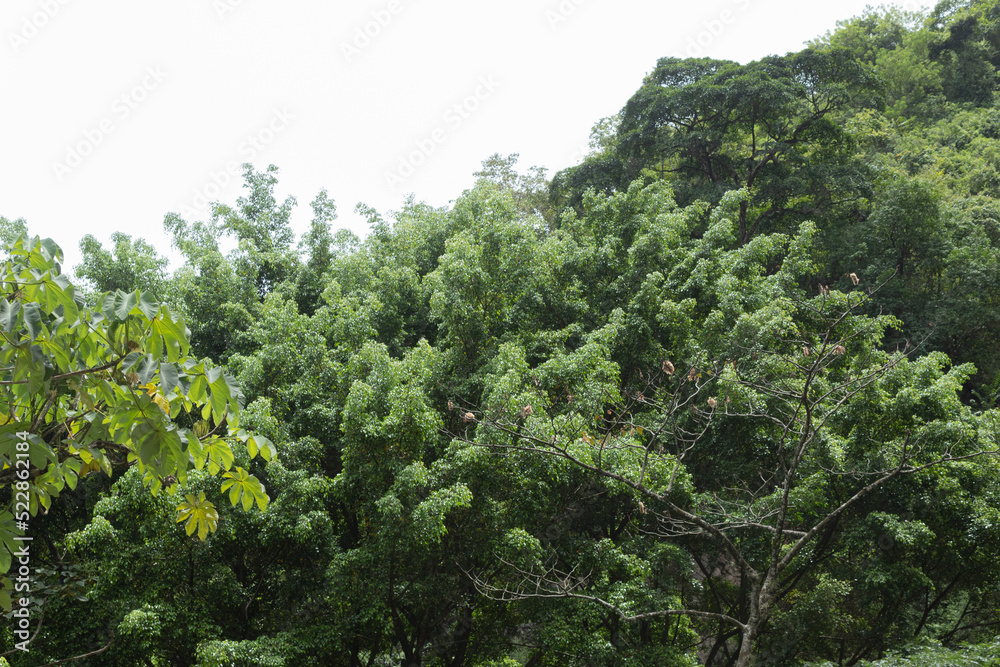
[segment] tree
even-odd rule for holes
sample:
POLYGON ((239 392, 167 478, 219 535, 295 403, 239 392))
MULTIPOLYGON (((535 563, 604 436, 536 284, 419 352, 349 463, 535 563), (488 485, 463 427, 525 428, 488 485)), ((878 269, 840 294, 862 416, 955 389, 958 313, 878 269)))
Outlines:
POLYGON ((682 205, 700 198, 715 204, 726 191, 746 188, 752 196, 742 203, 737 221, 740 241, 745 244, 757 233, 793 230, 798 223, 831 212, 836 205, 864 195, 862 167, 850 159, 850 138, 832 119, 839 113, 860 107, 878 105, 877 83, 870 71, 845 50, 818 51, 807 49, 799 53, 770 57, 745 65, 720 60, 663 58, 622 110, 617 153, 624 166, 623 186, 647 170, 652 175, 669 178, 682 205))
POLYGON ((333 256, 333 236, 331 232, 331 224, 337 217, 335 202, 328 197, 326 190, 322 190, 311 204, 314 214, 310 229, 303 237, 299 247, 308 251, 308 259, 297 277, 296 286, 296 299, 300 312, 311 315, 319 304, 333 256))
POLYGON ((478 424, 474 435, 457 433, 459 440, 512 456, 552 457, 588 472, 597 483, 626 496, 625 531, 654 537, 667 549, 681 549, 700 586, 680 576, 664 576, 626 539, 604 545, 603 561, 585 550, 545 558, 542 545, 528 538, 522 550, 500 556, 492 576, 476 576, 480 591, 500 601, 573 598, 598 606, 629 625, 675 616, 689 617, 710 638, 707 665, 731 649, 730 638, 738 637, 732 664, 745 667, 768 652, 774 658, 800 640, 776 636, 795 603, 833 610, 817 627, 845 641, 871 642, 871 638, 851 639, 837 613, 850 617, 851 580, 838 580, 826 560, 843 550, 859 527, 879 525, 901 536, 929 531, 933 512, 915 517, 887 501, 912 478, 926 484, 942 478, 970 490, 969 474, 994 487, 998 482, 992 457, 998 453, 996 413, 974 414, 957 399, 973 368, 969 365, 952 368, 940 352, 911 359, 912 350, 889 353, 878 349, 887 328, 898 325, 892 317, 860 314, 873 297, 861 286, 843 293, 821 285, 818 295, 806 296, 796 284, 812 272, 809 245, 815 229, 805 224, 797 237, 759 236, 741 248, 730 248, 741 197, 728 197, 692 255, 698 259, 685 286, 660 292, 661 312, 671 312, 695 285, 701 302, 713 304, 655 367, 645 367, 627 383, 611 357, 612 341, 621 340, 624 312, 591 337, 567 368, 592 368, 592 374, 545 382, 555 358, 533 370, 508 362, 468 421, 478 424), (650 563, 628 574, 606 569, 610 553, 650 563))
POLYGON ((223 362, 237 349, 240 332, 252 322, 251 310, 258 296, 238 275, 232 264, 221 252, 218 241, 222 234, 217 224, 211 221, 189 223, 172 213, 165 217, 164 228, 174 236, 174 245, 187 259, 186 264, 176 271, 171 280, 171 289, 186 316, 186 320, 191 329, 190 339, 194 355, 223 362))
POLYGON ((928 21, 935 38, 930 47, 929 56, 941 65, 942 81, 945 94, 951 101, 972 103, 978 106, 988 105, 993 99, 997 81, 996 67, 1000 64, 1000 5, 994 0, 942 0, 933 9, 928 21))
MULTIPOLYGON (((278 168, 271 164, 265 172, 256 172, 248 162, 244 167, 244 187, 249 194, 238 198, 235 206, 215 202, 209 221, 187 222, 174 212, 165 216, 164 227, 173 237, 174 244, 186 258, 186 264, 175 273, 171 286, 182 306, 192 331, 191 342, 196 353, 224 363, 233 352, 244 351, 240 345, 242 332, 252 324, 255 307, 271 292, 283 286, 293 291, 301 263, 291 247, 294 236, 288 220, 297 200, 290 196, 279 206, 274 196, 278 168), (238 247, 223 255, 218 241, 227 235, 236 241, 238 247)), ((333 214, 332 201, 321 205, 320 219, 333 214)))
POLYGON ((97 239, 88 234, 80 242, 80 249, 84 262, 74 268, 76 275, 94 288, 97 293, 139 290, 150 293, 155 299, 163 299, 166 295, 166 277, 167 259, 158 255, 155 249, 142 239, 133 240, 129 235, 117 232, 112 235, 113 251, 105 250, 97 239))
POLYGON ((520 214, 527 216, 535 215, 549 221, 552 214, 548 200, 548 183, 545 177, 546 169, 542 167, 531 166, 526 174, 518 174, 515 169, 519 154, 513 154, 503 157, 497 152, 482 162, 482 169, 472 174, 479 180, 486 180, 497 185, 501 191, 510 193, 520 214))
MULTIPOLYGON (((298 262, 290 247, 295 237, 289 223, 291 212, 297 202, 291 195, 279 206, 274 196, 278 168, 271 164, 265 172, 256 172, 248 162, 244 167, 244 186, 249 192, 248 196, 238 198, 235 208, 219 202, 213 206, 212 219, 221 231, 235 237, 239 245, 233 254, 232 261, 241 279, 247 282, 261 299, 285 280, 293 279, 298 262)), ((333 212, 320 200, 321 213, 317 216, 331 216, 333 212)))
MULTIPOLYGON (((0 306, 0 376, 0 412, 7 420, 0 428, 0 455, 4 464, 0 485, 13 507, 0 516, 0 572, 9 572, 18 540, 38 513, 47 511, 62 491, 75 489, 80 479, 97 470, 110 474, 133 466, 154 495, 165 489, 170 496, 185 488, 190 470, 203 468, 223 478, 222 486, 234 505, 267 507, 268 498, 260 482, 240 466, 233 467, 234 456, 228 441, 243 440, 251 457, 273 458, 271 441, 239 429, 241 391, 222 369, 190 358, 185 321, 143 291, 107 293, 89 308, 59 267, 63 253, 52 240, 22 236, 7 248, 8 257, 3 267, 0 306)), ((176 507, 178 522, 184 522, 188 536, 196 532, 202 541, 217 528, 218 513, 204 495, 187 493, 176 507)), ((1 601, 9 610, 11 582, 5 578, 1 601)))
POLYGON ((822 49, 828 47, 846 49, 868 65, 874 65, 883 52, 896 50, 902 47, 908 35, 920 28, 924 18, 923 13, 906 10, 896 6, 875 8, 870 6, 859 16, 837 22, 837 29, 810 43, 811 48, 822 49))

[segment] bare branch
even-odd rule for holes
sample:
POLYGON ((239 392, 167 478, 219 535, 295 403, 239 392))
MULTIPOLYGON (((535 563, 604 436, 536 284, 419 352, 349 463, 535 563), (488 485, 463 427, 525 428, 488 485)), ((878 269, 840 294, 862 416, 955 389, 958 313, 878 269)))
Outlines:
POLYGON ((572 582, 573 574, 559 572, 553 568, 545 573, 528 572, 505 560, 498 557, 499 561, 510 568, 526 582, 531 582, 534 586, 534 591, 525 591, 521 585, 513 589, 509 586, 497 587, 466 571, 478 592, 491 599, 503 602, 510 602, 531 599, 577 599, 594 603, 614 613, 624 622, 631 622, 666 616, 693 616, 718 620, 734 625, 741 629, 745 629, 745 624, 726 614, 690 609, 679 609, 659 610, 634 614, 628 614, 617 606, 599 597, 576 591, 587 583, 585 577, 572 582))

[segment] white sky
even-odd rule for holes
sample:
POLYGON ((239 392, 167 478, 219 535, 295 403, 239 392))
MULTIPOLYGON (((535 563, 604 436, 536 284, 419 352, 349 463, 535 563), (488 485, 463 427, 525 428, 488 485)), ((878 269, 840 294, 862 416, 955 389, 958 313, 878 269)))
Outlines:
MULTIPOLYGON (((309 204, 322 187, 337 201, 340 225, 364 237, 368 225, 352 211, 359 201, 386 213, 400 208, 408 192, 434 206, 446 205, 474 183, 472 174, 491 153, 520 153, 519 170, 538 164, 554 172, 580 162, 593 123, 621 109, 660 57, 700 55, 744 61, 794 50, 865 8, 867 1, 807 2, 788 0, 508 0, 496 2, 445 0, 368 0, 361 2, 246 0, 1 0, 0 23, 0 216, 26 218, 31 232, 54 238, 67 253, 67 269, 80 262, 79 239, 89 232, 106 244, 114 230, 145 238, 162 253, 176 257, 162 228, 163 215, 174 210, 190 220, 208 218, 206 200, 233 202, 242 193, 238 164, 251 160, 259 170, 272 163, 280 168, 277 196, 295 195, 299 203, 291 220, 298 234, 307 229, 312 213, 309 204), (392 188, 386 178, 390 172, 402 177, 392 188)), ((917 1, 898 3, 915 10, 917 1)))

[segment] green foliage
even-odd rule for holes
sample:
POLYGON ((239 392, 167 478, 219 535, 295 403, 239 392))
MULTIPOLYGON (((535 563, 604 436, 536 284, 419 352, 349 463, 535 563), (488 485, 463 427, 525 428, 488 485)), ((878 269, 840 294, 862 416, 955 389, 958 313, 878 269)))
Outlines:
MULTIPOLYGON (((58 266, 63 253, 51 240, 21 236, 10 246, 3 270, 0 327, 3 337, 0 359, 5 375, 0 384, 0 408, 7 421, 0 429, 4 489, 8 489, 14 511, 0 529, 0 570, 10 569, 14 534, 21 534, 30 518, 49 511, 59 494, 76 489, 79 479, 99 470, 109 474, 122 467, 134 466, 154 495, 165 487, 173 494, 175 482, 185 483, 195 451, 219 446, 222 440, 216 429, 239 427, 240 391, 219 368, 210 368, 187 357, 188 345, 184 321, 143 291, 106 293, 94 307, 87 306, 58 266), (177 422, 194 413, 216 425, 212 432, 199 433, 177 422)), ((257 500, 263 509, 267 496, 252 477, 257 500)), ((204 540, 208 532, 201 528, 198 535, 204 540)))
MULTIPOLYGON (((209 531, 215 532, 218 524, 219 515, 213 504, 206 500, 203 491, 197 498, 189 494, 185 496, 185 501, 178 505, 178 523, 185 522, 185 530, 187 535, 191 535, 197 530, 199 539, 203 540, 207 538, 209 531)), ((230 499, 234 506, 238 503, 238 496, 230 499)), ((227 482, 223 484, 223 491, 227 485, 233 482, 227 482)))
MULTIPOLYGON (((289 218, 296 201, 294 197, 288 197, 279 207, 273 193, 278 169, 272 165, 264 172, 255 172, 250 164, 244 164, 244 186, 249 192, 248 196, 238 198, 236 208, 221 203, 214 206, 212 212, 212 221, 222 232, 234 236, 238 245, 231 258, 241 282, 262 298, 284 281, 292 277, 295 270, 295 259, 289 250, 294 236, 289 224, 289 218)), ((321 218, 330 215, 320 199, 321 218)))
POLYGON ((716 203, 725 191, 747 188, 752 198, 742 206, 738 218, 738 234, 743 243, 758 233, 787 230, 817 210, 829 210, 833 205, 831 192, 864 194, 857 190, 863 167, 849 159, 850 140, 831 118, 847 109, 878 105, 875 80, 869 68, 858 63, 847 50, 806 50, 796 54, 769 57, 746 65, 707 59, 663 58, 623 109, 617 148, 628 182, 644 171, 670 181, 683 205, 700 198, 716 203))
POLYGON ((11 220, 0 215, 0 240, 5 246, 13 244, 19 237, 29 234, 26 221, 22 218, 11 220))
MULTIPOLYGON (((862 661, 858 664, 868 667, 992 667, 1000 663, 1000 642, 992 642, 951 649, 941 646, 938 642, 929 641, 894 652, 892 656, 873 661, 862 661)), ((832 667, 835 663, 825 662, 823 663, 807 663, 812 667, 832 667)))
POLYGON ((158 255, 155 249, 142 239, 132 240, 130 236, 117 232, 112 235, 113 251, 105 250, 93 236, 88 234, 79 243, 84 262, 73 269, 77 276, 91 286, 96 293, 139 290, 150 293, 154 298, 162 300, 166 295, 166 277, 167 259, 158 255))
MULTIPOLYGON (((282 284, 295 282, 299 268, 291 244, 294 236, 288 221, 296 202, 291 196, 279 206, 274 196, 277 168, 272 165, 264 172, 256 172, 249 163, 244 165, 246 196, 238 198, 236 207, 215 203, 210 221, 189 223, 173 213, 166 215, 164 226, 173 236, 175 245, 188 261, 174 278, 172 288, 188 316, 192 327, 191 340, 196 354, 224 361, 234 352, 241 351, 239 333, 250 325, 256 305, 282 284), (217 241, 226 235, 236 241, 237 247, 224 257, 217 241)), ((334 215, 333 205, 321 196, 317 201, 317 224, 321 229, 334 215)), ((311 271, 322 270, 322 231, 314 231, 313 236, 317 263, 311 271)), ((315 289, 316 277, 305 276, 302 289, 315 289)))
POLYGON ((333 237, 329 226, 337 217, 335 204, 323 189, 311 204, 314 214, 310 229, 304 236, 300 245, 308 252, 309 258, 296 279, 296 299, 300 312, 311 315, 319 304, 333 256, 333 237))
POLYGON ((494 184, 503 192, 510 193, 514 198, 515 206, 520 214, 526 216, 538 216, 548 221, 553 217, 548 200, 548 183, 545 177, 546 168, 532 166, 526 174, 519 174, 514 170, 519 154, 512 154, 505 158, 496 153, 483 161, 482 170, 472 174, 479 180, 485 180, 494 184))
MULTIPOLYGON (((996 468, 1000 250, 1000 115, 992 108, 1000 13, 994 0, 943 2, 929 14, 886 8, 867 11, 802 51, 742 65, 726 61, 662 59, 620 113, 596 123, 584 162, 546 181, 543 169, 516 172, 516 155, 484 159, 476 184, 443 209, 410 201, 389 217, 359 204, 372 229, 364 239, 333 227, 337 208, 324 190, 312 201, 312 223, 297 244, 289 222, 295 199, 277 200, 277 169, 244 168, 245 192, 233 205, 215 202, 208 221, 164 220, 186 264, 170 277, 146 242, 116 234, 110 251, 85 238, 80 276, 101 293, 84 298, 61 273, 55 244, 23 237, 24 222, 0 219, 0 233, 13 241, 1 305, 0 452, 13 502, 19 452, 28 455, 28 505, 37 569, 32 585, 45 617, 26 664, 44 664, 100 649, 99 664, 254 665, 788 665, 828 659, 847 664, 961 664, 991 660, 1000 598, 1000 476, 996 468)), ((0 560, 9 567, 20 518, 0 511, 0 560)))
POLYGON ((288 642, 280 639, 261 638, 253 640, 239 641, 216 641, 206 642, 198 646, 196 667, 285 667, 290 664, 287 660, 288 642))

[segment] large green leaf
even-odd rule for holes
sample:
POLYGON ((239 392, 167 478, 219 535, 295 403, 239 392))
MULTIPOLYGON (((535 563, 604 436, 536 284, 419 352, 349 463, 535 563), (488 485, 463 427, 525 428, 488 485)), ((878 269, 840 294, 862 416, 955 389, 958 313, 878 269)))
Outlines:
POLYGON ((205 375, 197 375, 191 384, 188 396, 194 403, 204 403, 208 401, 208 383, 205 375))
POLYGON ((245 429, 240 429, 237 433, 237 438, 245 442, 247 446, 247 450, 251 457, 255 457, 259 454, 265 461, 269 462, 274 458, 276 451, 273 443, 267 438, 259 434, 248 433, 245 429))
POLYGON ((229 490, 229 499, 234 507, 241 502, 244 510, 248 511, 256 501, 260 510, 265 510, 269 502, 269 498, 266 493, 262 484, 256 478, 241 467, 237 467, 234 471, 227 472, 223 476, 225 480, 221 487, 222 491, 229 490))
POLYGON ((17 326, 18 316, 21 311, 21 304, 17 301, 11 302, 3 298, 0 302, 0 327, 7 333, 13 333, 17 326))
POLYGON ((231 400, 230 387, 220 369, 216 368, 209 371, 211 394, 212 415, 216 423, 220 423, 226 418, 231 400), (214 380, 211 379, 214 371, 219 371, 214 380))
POLYGON ((19 533, 16 528, 13 514, 7 510, 0 513, 0 571, 8 572, 10 568, 12 555, 19 547, 18 541, 14 539, 19 533))
POLYGON ((178 512, 177 523, 185 522, 185 533, 190 536, 197 530, 199 540, 205 540, 209 533, 217 530, 219 515, 213 503, 207 500, 204 492, 200 492, 197 498, 191 494, 185 495, 185 501, 178 505, 178 512))
POLYGON ((41 313, 37 305, 33 303, 25 303, 22 310, 25 325, 32 340, 36 339, 44 332, 42 321, 41 313))
POLYGON ((135 351, 129 354, 122 360, 120 369, 123 373, 127 373, 133 369, 145 356, 141 352, 135 351))
POLYGON ((118 320, 123 321, 128 318, 138 301, 136 293, 127 293, 119 291, 115 294, 114 307, 114 313, 118 320))
POLYGON ((63 261, 63 251, 55 241, 50 238, 43 238, 39 240, 39 244, 43 252, 43 256, 47 259, 57 262, 63 261))
POLYGON ((152 321, 156 316, 159 310, 160 306, 152 297, 151 295, 145 292, 139 294, 137 306, 140 311, 146 318, 148 320, 152 321))
POLYGON ((145 385, 149 383, 158 366, 157 362, 151 354, 147 354, 141 361, 137 370, 139 385, 145 385))
POLYGON ((151 321, 150 336, 151 353, 158 358, 164 351, 169 361, 176 362, 180 360, 183 355, 187 353, 188 345, 186 329, 183 324, 183 320, 179 318, 174 319, 166 306, 162 306, 158 315, 151 321))
POLYGON ((231 449, 227 443, 220 438, 216 438, 203 446, 203 455, 207 459, 209 471, 212 475, 218 474, 222 469, 229 470, 234 462, 234 456, 231 449))
POLYGON ((105 319, 111 322, 116 321, 115 308, 115 293, 109 293, 104 295, 101 306, 102 313, 105 319))
POLYGON ((162 391, 165 395, 173 391, 179 385, 179 374, 176 364, 165 362, 161 362, 159 366, 160 384, 162 391))

